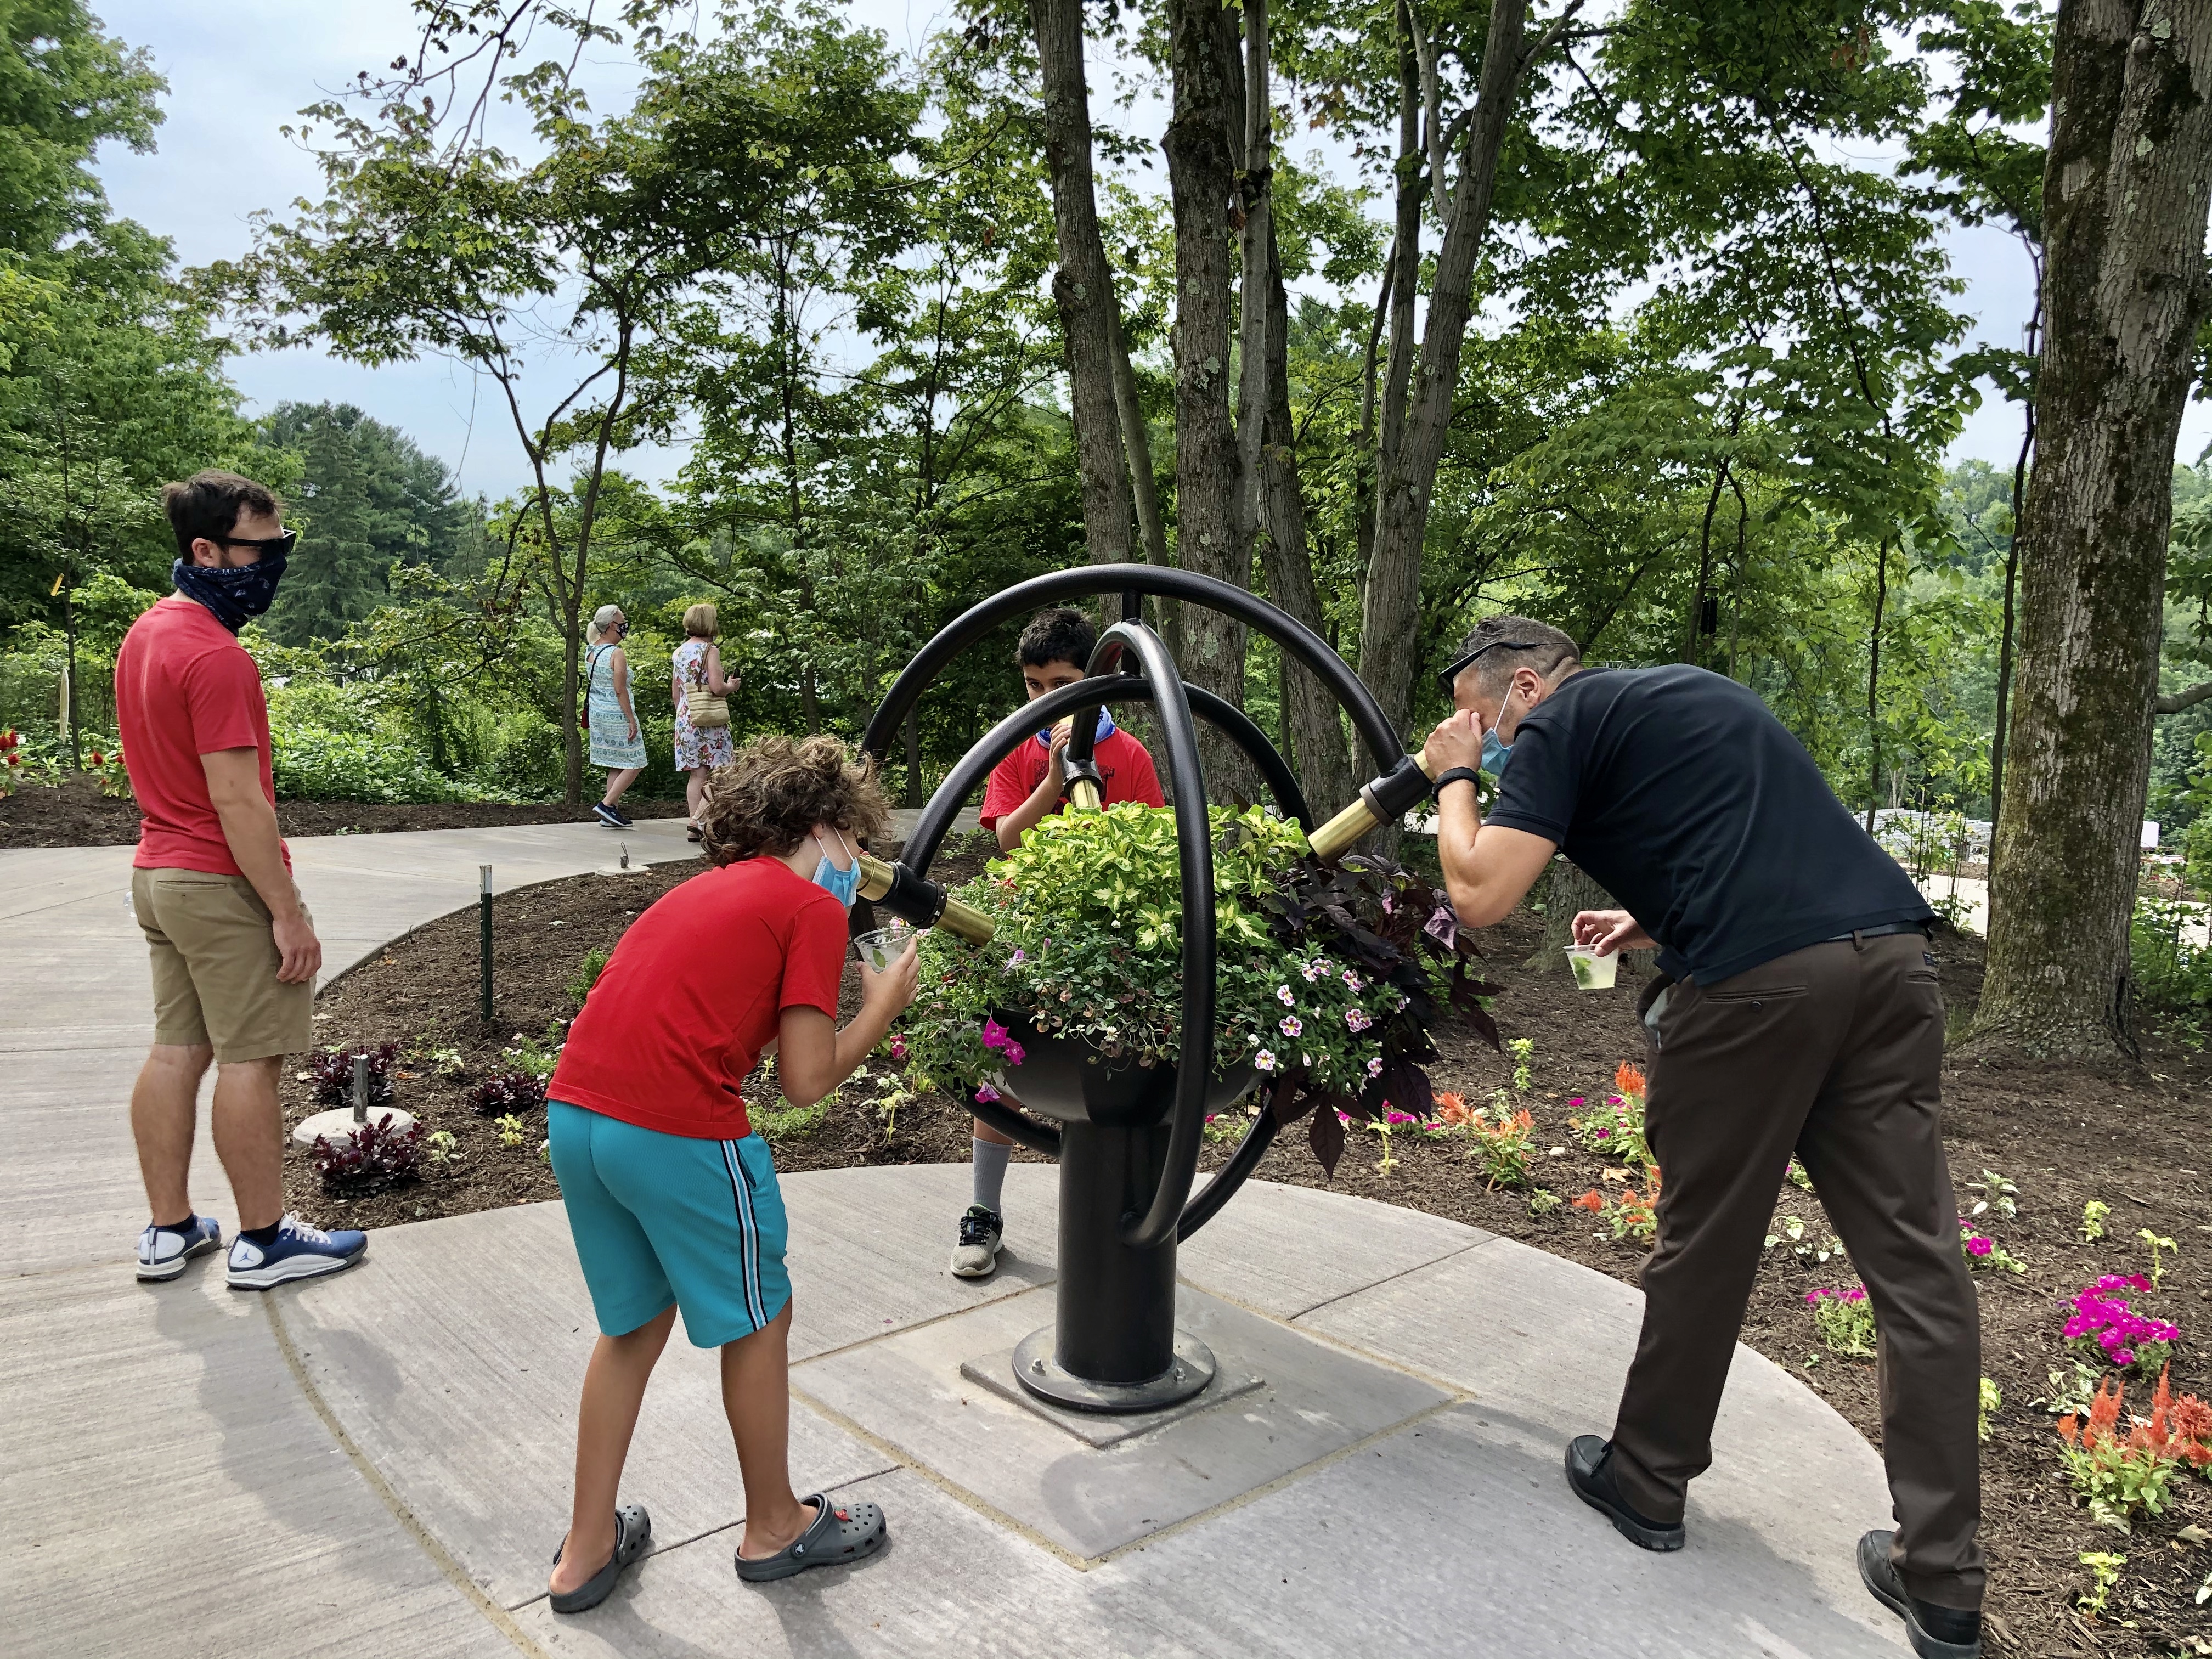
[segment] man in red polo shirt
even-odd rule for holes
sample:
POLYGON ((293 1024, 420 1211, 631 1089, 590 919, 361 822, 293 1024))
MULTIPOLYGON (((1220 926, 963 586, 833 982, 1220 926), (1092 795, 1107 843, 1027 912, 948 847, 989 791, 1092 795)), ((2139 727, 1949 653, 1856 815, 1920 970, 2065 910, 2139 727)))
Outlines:
MULTIPOLYGON (((1042 819, 1060 811, 1066 783, 1063 757, 1073 727, 1068 718, 1024 744, 994 769, 988 781, 979 821, 1009 851, 1042 819)), ((950 1270, 957 1276, 979 1279, 993 1273, 1003 1239, 1002 1192, 1012 1140, 979 1119, 972 1124, 973 1189, 971 1204, 962 1217, 950 1270)), ((1032 702, 1084 678, 1097 636, 1087 615, 1072 607, 1054 607, 1036 613, 1018 638, 1018 662, 1028 698, 1032 702)), ((1166 805, 1152 758, 1141 743, 1114 726, 1109 714, 1101 709, 1094 753, 1103 781, 1103 805, 1127 801, 1155 806, 1166 805)))
POLYGON ((155 1017, 154 1044, 131 1096, 131 1122, 152 1215, 138 1242, 137 1278, 166 1281, 222 1243, 219 1222, 194 1213, 187 1192, 199 1084, 211 1062, 218 1071, 212 1109, 213 1138, 240 1212, 227 1267, 231 1287, 252 1290, 338 1270, 362 1259, 367 1239, 358 1230, 325 1233, 283 1214, 278 1077, 284 1056, 312 1047, 311 1001, 322 949, 295 884, 275 811, 268 714, 257 665, 234 636, 246 621, 267 611, 297 536, 284 531, 276 499, 258 483, 212 470, 164 488, 162 501, 179 550, 171 574, 177 592, 158 602, 132 625, 116 657, 116 706, 126 765, 143 823, 132 877, 132 907, 150 948, 155 1017))

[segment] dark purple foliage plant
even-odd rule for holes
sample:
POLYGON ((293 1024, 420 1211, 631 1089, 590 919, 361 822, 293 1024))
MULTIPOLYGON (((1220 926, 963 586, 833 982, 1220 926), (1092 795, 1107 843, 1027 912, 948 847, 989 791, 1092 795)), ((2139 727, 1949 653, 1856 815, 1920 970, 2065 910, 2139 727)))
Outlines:
POLYGON ((512 1069, 492 1073, 475 1085, 466 1094, 467 1104, 478 1115, 494 1118, 544 1109, 545 1098, 545 1080, 526 1070, 512 1069))
POLYGON ((388 1115, 371 1115, 364 1124, 336 1138, 317 1137, 313 1151, 316 1170, 326 1193, 351 1198, 367 1196, 420 1179, 422 1130, 415 1121, 394 1130, 388 1115))

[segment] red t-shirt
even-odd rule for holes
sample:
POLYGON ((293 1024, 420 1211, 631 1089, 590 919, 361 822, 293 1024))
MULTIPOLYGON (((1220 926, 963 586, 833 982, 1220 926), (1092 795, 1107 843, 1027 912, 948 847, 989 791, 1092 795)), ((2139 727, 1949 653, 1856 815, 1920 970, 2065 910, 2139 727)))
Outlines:
MULTIPOLYGON (((1096 745, 1095 755, 1103 781, 1103 805, 1128 801, 1158 807, 1166 805, 1150 755, 1139 742, 1118 727, 1096 745)), ((999 820, 1019 807, 1038 787, 1049 769, 1048 748, 1030 738, 991 771, 979 817, 982 828, 994 830, 999 820)))
POLYGON ((269 717, 258 666, 236 638, 199 603, 173 595, 151 606, 130 629, 118 653, 114 684, 118 728, 130 781, 143 822, 134 865, 240 876, 211 799, 200 757, 230 750, 257 749, 263 793, 274 804, 269 717))
POLYGON ((708 871, 672 890, 637 918, 618 942, 574 1024, 548 1088, 548 1097, 665 1133, 705 1139, 740 1139, 751 1132, 740 1088, 766 1043, 777 1034, 782 1009, 809 1006, 836 1018, 848 939, 847 913, 836 896, 765 855, 708 871))

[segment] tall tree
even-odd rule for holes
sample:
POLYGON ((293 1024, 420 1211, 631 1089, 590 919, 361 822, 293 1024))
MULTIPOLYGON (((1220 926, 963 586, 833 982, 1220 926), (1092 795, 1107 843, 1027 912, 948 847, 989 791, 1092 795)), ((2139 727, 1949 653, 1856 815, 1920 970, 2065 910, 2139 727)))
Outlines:
POLYGON ((2061 0, 2053 42, 2051 136, 2045 178, 2045 333, 2038 382, 2038 455, 2025 498, 2021 667, 2002 812, 1996 829, 1988 972, 1972 1032, 1976 1044, 2057 1054, 2108 1055, 2127 1034, 2129 942, 2159 669, 2175 441, 2196 366, 2197 332, 2212 306, 2204 245, 2212 184, 2212 6, 2125 0, 2061 0))

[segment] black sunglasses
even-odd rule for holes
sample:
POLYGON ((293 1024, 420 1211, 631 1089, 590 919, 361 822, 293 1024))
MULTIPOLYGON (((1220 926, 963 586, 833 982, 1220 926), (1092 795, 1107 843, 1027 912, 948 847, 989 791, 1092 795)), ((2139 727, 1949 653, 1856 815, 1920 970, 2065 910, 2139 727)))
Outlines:
POLYGON ((287 531, 276 537, 264 538, 242 538, 228 537, 212 539, 225 548, 250 548, 257 550, 264 556, 271 552, 288 557, 298 542, 300 533, 295 531, 287 531))
POLYGON ((1546 642, 1496 640, 1480 646, 1455 659, 1438 673, 1437 683, 1446 701, 1454 699, 1455 682, 1459 675, 1486 653, 1498 648, 1519 649, 1540 649, 1546 642))

